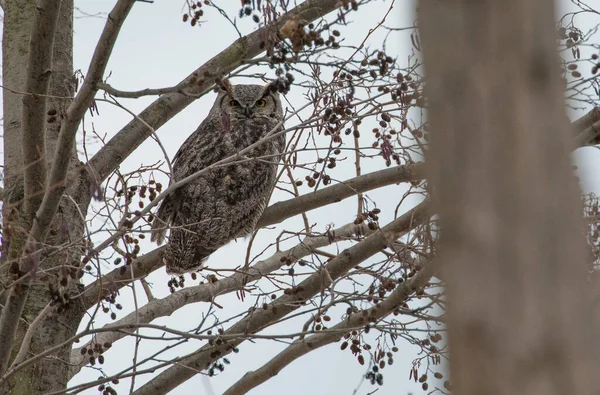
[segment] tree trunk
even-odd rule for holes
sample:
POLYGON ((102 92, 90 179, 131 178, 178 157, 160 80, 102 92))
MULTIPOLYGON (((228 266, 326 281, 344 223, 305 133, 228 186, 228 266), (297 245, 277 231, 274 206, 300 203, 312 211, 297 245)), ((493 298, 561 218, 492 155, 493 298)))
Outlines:
MULTIPOLYGON (((46 240, 47 250, 42 255, 39 270, 55 268, 34 279, 22 317, 24 321, 30 324, 51 300, 50 286, 62 295, 70 293, 77 285, 70 282, 66 288, 60 286, 60 280, 69 274, 65 265, 78 264, 82 250, 81 244, 61 250, 60 246, 81 239, 85 227, 80 212, 85 214, 90 201, 89 184, 86 173, 81 172, 82 165, 77 159, 76 149, 73 149, 70 170, 71 175, 77 175, 66 192, 74 199, 64 198, 46 240)), ((73 1, 63 0, 61 4, 58 28, 54 41, 53 62, 49 93, 53 97, 47 100, 47 110, 57 110, 53 120, 48 116, 46 135, 47 141, 47 162, 51 164, 60 126, 61 116, 69 106, 75 89, 75 81, 73 75, 73 1)), ((8 0, 5 6, 3 48, 3 81, 7 87, 20 92, 24 92, 29 39, 32 25, 35 2, 23 0, 8 0)), ((22 95, 4 90, 4 106, 5 188, 9 197, 4 206, 4 241, 8 240, 6 233, 11 209, 19 209, 23 196, 23 170, 21 125, 22 95)), ((5 387, 0 388, 0 393, 23 394, 39 394, 64 389, 68 380, 68 365, 62 361, 69 360, 71 345, 64 347, 50 358, 43 358, 10 377, 5 387)), ((28 355, 34 355, 63 342, 74 335, 85 310, 73 303, 58 314, 52 313, 44 319, 32 337, 28 355)), ((18 327, 13 354, 17 353, 29 326, 23 322, 18 327)), ((6 241, 3 245, 3 260, 6 259, 7 245, 6 241)))
POLYGON ((478 394, 596 394, 599 386, 597 371, 600 367, 596 324, 592 311, 586 251, 581 220, 582 210, 569 156, 572 145, 570 128, 566 121, 556 44, 555 21, 552 5, 542 0, 469 1, 425 0, 421 2, 421 31, 428 82, 432 143, 429 158, 432 185, 443 231, 440 254, 448 291, 451 374, 455 394, 478 394))

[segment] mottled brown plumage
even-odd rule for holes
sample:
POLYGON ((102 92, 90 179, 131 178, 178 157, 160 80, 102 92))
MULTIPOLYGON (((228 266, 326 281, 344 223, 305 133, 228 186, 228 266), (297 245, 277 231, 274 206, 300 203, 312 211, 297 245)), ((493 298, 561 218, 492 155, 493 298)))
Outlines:
MULTIPOLYGON (((209 255, 217 249, 232 240, 251 233, 267 204, 275 183, 277 167, 286 142, 283 135, 263 143, 243 156, 253 158, 264 158, 212 169, 168 195, 159 208, 152 226, 152 240, 162 244, 167 229, 171 229, 169 240, 163 258, 169 274, 180 274, 200 269, 209 255)), ((264 137, 276 127, 283 118, 282 106, 277 93, 270 86, 248 85, 231 85, 225 82, 208 116, 180 148, 174 159, 172 181, 178 181, 220 160, 235 154, 264 137)))

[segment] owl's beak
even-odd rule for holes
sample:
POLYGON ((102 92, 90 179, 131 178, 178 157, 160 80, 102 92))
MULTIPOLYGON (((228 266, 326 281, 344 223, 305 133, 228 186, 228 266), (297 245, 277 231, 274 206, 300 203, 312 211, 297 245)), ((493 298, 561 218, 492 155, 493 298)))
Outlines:
POLYGON ((252 107, 246 106, 244 108, 244 115, 245 113, 246 117, 251 118, 253 111, 252 107))

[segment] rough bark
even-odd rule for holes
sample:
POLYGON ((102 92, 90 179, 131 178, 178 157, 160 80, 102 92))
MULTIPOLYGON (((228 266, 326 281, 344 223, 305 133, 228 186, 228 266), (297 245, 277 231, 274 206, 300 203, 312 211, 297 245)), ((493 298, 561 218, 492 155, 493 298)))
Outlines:
MULTIPOLYGON (((27 64, 29 40, 32 27, 35 2, 7 1, 4 15, 3 64, 3 80, 5 85, 17 91, 25 91, 25 69, 22 65, 27 64)), ((57 119, 67 107, 74 92, 72 61, 72 2, 63 1, 59 10, 52 57, 52 66, 49 70, 50 82, 48 93, 53 97, 47 98, 46 109, 57 109, 57 119)), ((23 96, 5 90, 3 103, 6 122, 4 126, 5 164, 5 180, 11 203, 4 206, 5 215, 11 209, 18 210, 23 197, 23 178, 22 149, 21 118, 23 96)), ((20 371, 1 387, 0 392, 18 394, 33 394, 61 388, 66 384, 66 366, 54 357, 20 371)), ((82 315, 81 309, 74 308, 60 315, 48 317, 40 323, 29 342, 28 356, 72 336, 82 315)), ((63 201, 63 207, 52 223, 47 244, 56 246, 81 236, 83 232, 83 222, 76 207, 63 201)), ((39 282, 33 282, 23 311, 21 323, 27 322, 32 323, 49 301, 48 286, 39 282)), ((38 116, 45 125, 46 141, 46 156, 43 160, 49 164, 52 160, 60 122, 47 122, 45 111, 38 116)), ((48 259, 40 259, 40 269, 54 267, 68 262, 74 251, 63 251, 48 259)), ((86 212, 90 193, 81 194, 76 191, 84 189, 79 182, 74 182, 69 193, 80 203, 79 209, 86 212)), ((13 355, 20 347, 28 326, 21 324, 17 330, 13 355)), ((65 347, 56 356, 64 359, 71 347, 65 347)), ((75 173, 79 163, 72 161, 71 172, 75 173)), ((74 148, 71 153, 71 159, 77 159, 74 148)))
POLYGON ((581 206, 569 156, 573 144, 571 128, 566 121, 558 63, 552 6, 541 0, 524 1, 516 0, 496 1, 422 0, 420 24, 428 82, 432 143, 429 159, 436 209, 440 216, 442 232, 440 259, 443 263, 443 278, 447 280, 452 381, 455 394, 592 394, 598 391, 599 350, 587 276, 587 262, 581 220, 581 206))
MULTIPOLYGON (((22 120, 22 99, 20 95, 4 89, 3 95, 4 137, 4 178, 5 198, 3 208, 3 218, 5 222, 3 228, 2 256, 6 257, 8 253, 8 239, 13 227, 9 227, 6 218, 13 219, 23 198, 23 156, 21 128, 22 120)), ((18 91, 24 91, 26 74, 25 69, 22 65, 27 64, 29 37, 33 21, 30 16, 34 11, 34 3, 24 0, 7 1, 4 9, 2 65, 3 76, 2 80, 4 85, 18 91)))
MULTIPOLYGON (((34 10, 27 52, 25 80, 22 89, 21 123, 21 129, 16 133, 21 137, 24 202, 19 218, 12 219, 12 225, 16 230, 5 240, 10 244, 8 248, 9 255, 18 258, 23 254, 23 258, 11 268, 11 272, 28 272, 36 269, 41 245, 38 240, 25 232, 37 222, 36 214, 46 188, 46 153, 44 116, 52 62, 52 53, 60 6, 60 0, 45 0, 38 3, 34 10)), ((7 298, 0 316, 0 374, 4 373, 8 365, 15 336, 19 322, 29 291, 31 276, 22 280, 19 286, 7 289, 7 298)))
MULTIPOLYGON (((59 121, 71 103, 75 92, 75 81, 73 75, 73 2, 62 0, 59 24, 55 39, 52 73, 47 108, 56 110, 58 116, 56 121, 47 124, 47 149, 49 162, 54 161, 61 122, 59 121)), ((86 213, 90 201, 89 184, 81 174, 82 163, 78 159, 74 145, 70 150, 68 171, 74 181, 65 192, 64 196, 71 196, 72 200, 67 198, 61 199, 58 212, 52 220, 46 240, 46 245, 59 246, 80 239, 84 233, 84 224, 80 213, 86 213)), ((52 312, 43 321, 34 333, 29 346, 28 356, 37 354, 71 337, 76 333, 79 322, 86 311, 76 304, 58 314, 52 312)), ((29 382, 33 387, 29 389, 33 394, 66 388, 68 367, 62 361, 69 355, 70 347, 66 346, 54 355, 58 358, 44 359, 15 375, 14 382, 29 382)), ((33 283, 23 315, 28 322, 32 323, 50 301, 47 283, 33 283)), ((82 249, 82 245, 76 247, 65 249, 41 262, 41 269, 56 268, 79 261, 82 249)), ((18 338, 19 347, 28 327, 24 327, 18 338)), ((50 281, 57 283, 61 272, 56 272, 50 281)), ((77 292, 77 285, 72 283, 70 292, 77 292)))

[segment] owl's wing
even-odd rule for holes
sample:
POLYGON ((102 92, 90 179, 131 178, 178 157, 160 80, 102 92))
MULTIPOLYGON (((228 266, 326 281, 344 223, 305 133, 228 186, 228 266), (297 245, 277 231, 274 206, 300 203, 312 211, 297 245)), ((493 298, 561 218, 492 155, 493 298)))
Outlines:
MULTIPOLYGON (((171 175, 173 182, 182 179, 204 167, 203 159, 211 156, 206 154, 213 148, 206 140, 211 138, 210 131, 215 129, 216 119, 205 119, 199 126, 196 131, 192 133, 179 149, 175 155, 172 162, 173 174, 171 175)), ((164 242, 167 230, 175 221, 182 199, 182 194, 181 189, 177 189, 165 197, 158 210, 152 223, 151 230, 151 241, 156 242, 160 245, 164 242)))
POLYGON ((177 211, 177 206, 179 205, 180 195, 179 190, 176 190, 164 198, 155 216, 151 226, 151 241, 155 242, 159 245, 163 243, 165 238, 168 227, 174 222, 177 211))
POLYGON ((189 171, 189 166, 191 162, 199 162, 200 168, 211 164, 210 151, 214 150, 215 139, 219 133, 221 117, 212 117, 203 120, 196 130, 189 136, 181 146, 175 155, 172 161, 173 170, 175 179, 180 179, 191 174, 189 171))
MULTIPOLYGON (((180 189, 176 189, 164 198, 159 207, 151 226, 151 241, 160 245, 164 242, 167 230, 173 223, 181 200, 181 194, 180 189)), ((181 176, 180 171, 178 171, 178 166, 175 166, 176 162, 179 162, 180 157, 185 155, 186 149, 189 148, 190 142, 189 137, 180 148, 173 159, 173 172, 172 176, 175 180, 181 176)))

